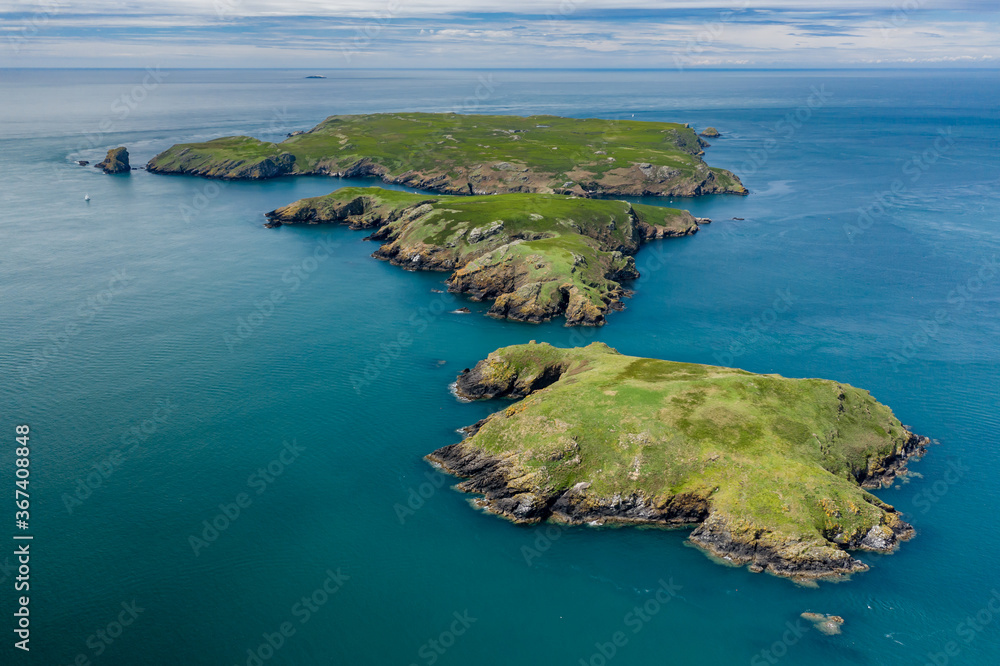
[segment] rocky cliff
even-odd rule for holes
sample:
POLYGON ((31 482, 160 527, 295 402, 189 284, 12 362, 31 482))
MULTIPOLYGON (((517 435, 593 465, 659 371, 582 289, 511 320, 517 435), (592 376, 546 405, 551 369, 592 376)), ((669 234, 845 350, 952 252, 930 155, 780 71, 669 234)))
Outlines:
POLYGON ((118 147, 109 150, 104 160, 94 166, 101 169, 107 174, 115 174, 129 172, 131 171, 128 150, 124 147, 118 147))

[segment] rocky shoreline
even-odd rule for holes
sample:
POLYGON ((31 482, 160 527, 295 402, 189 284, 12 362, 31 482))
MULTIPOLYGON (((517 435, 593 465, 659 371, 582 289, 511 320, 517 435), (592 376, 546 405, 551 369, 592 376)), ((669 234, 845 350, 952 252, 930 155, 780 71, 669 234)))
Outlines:
POLYGON ((489 316, 531 323, 541 323, 563 316, 569 325, 602 326, 611 311, 621 309, 629 292, 620 283, 640 277, 632 257, 643 244, 654 240, 692 235, 709 219, 694 218, 688 212, 633 205, 621 201, 581 199, 551 195, 525 194, 459 198, 389 192, 378 188, 353 188, 322 197, 299 201, 266 214, 267 227, 301 224, 344 224, 353 229, 374 229, 367 239, 383 243, 372 256, 408 270, 449 272, 448 291, 479 301, 492 301, 489 316), (480 215, 479 208, 488 208, 490 213, 479 222, 469 221, 480 215), (572 265, 564 265, 567 252, 572 256, 572 265))
MULTIPOLYGON (((612 493, 597 491, 594 484, 584 480, 563 488, 547 479, 547 474, 526 462, 521 452, 485 450, 476 443, 479 432, 494 420, 493 427, 529 402, 528 398, 466 429, 466 439, 433 451, 426 459, 450 474, 466 479, 457 486, 462 491, 481 495, 475 502, 480 508, 522 525, 550 521, 573 525, 644 525, 664 527, 694 527, 689 541, 724 562, 785 577, 805 579, 842 575, 868 570, 867 565, 848 554, 848 550, 890 553, 902 542, 914 536, 914 530, 891 506, 866 493, 863 500, 877 510, 863 528, 849 531, 837 523, 844 506, 831 504, 822 537, 769 527, 716 504, 717 488, 710 484, 693 491, 653 494, 641 491, 612 493)), ((469 400, 546 396, 546 389, 574 370, 575 361, 563 359, 519 372, 497 372, 496 359, 483 361, 460 375, 454 388, 457 396, 469 400)), ((853 484, 874 488, 904 473, 907 460, 923 453, 929 440, 904 430, 902 443, 885 453, 871 456, 866 468, 854 470, 853 484)), ((566 445, 559 460, 580 465, 580 446, 566 445)))
POLYGON ((518 193, 554 193, 585 197, 620 196, 663 196, 686 197, 727 193, 744 195, 748 192, 736 176, 727 170, 709 167, 701 158, 706 144, 688 127, 675 124, 584 120, 549 117, 480 116, 466 117, 453 114, 373 114, 365 116, 333 116, 311 130, 294 132, 282 143, 261 142, 251 137, 227 137, 197 144, 178 144, 151 159, 146 167, 152 173, 189 175, 230 180, 275 178, 284 176, 319 175, 347 178, 376 177, 384 182, 449 195, 472 195, 518 193), (553 158, 540 159, 540 148, 550 152, 553 158), (608 135, 609 126, 627 130, 608 135), (583 144, 580 137, 594 137, 583 144))
POLYGON ((115 148, 109 150, 105 158, 102 162, 95 164, 95 168, 99 168, 103 170, 105 174, 117 174, 131 172, 131 167, 129 161, 129 155, 127 150, 124 146, 115 148))
POLYGON ((213 164, 178 168, 159 164, 153 159, 145 166, 148 171, 159 174, 186 175, 225 180, 258 180, 297 176, 324 176, 340 178, 377 178, 386 184, 403 186, 428 192, 459 196, 519 193, 555 193, 591 198, 628 196, 633 197, 655 196, 688 198, 714 194, 728 194, 749 195, 742 187, 735 189, 720 183, 715 173, 706 167, 697 171, 692 177, 680 178, 675 171, 645 163, 630 165, 617 170, 615 184, 592 181, 562 187, 549 185, 549 177, 526 173, 513 183, 496 165, 474 165, 469 169, 460 169, 458 174, 430 174, 411 170, 398 174, 391 173, 389 168, 367 157, 362 158, 342 169, 334 170, 327 165, 311 169, 300 169, 292 153, 282 153, 257 162, 229 160, 213 164))
MULTIPOLYGON (((523 471, 514 466, 508 457, 487 455, 463 441, 440 448, 425 458, 449 474, 466 479, 457 486, 460 491, 482 495, 474 501, 478 507, 518 524, 534 524, 547 521, 571 525, 644 525, 671 528, 694 528, 689 537, 691 542, 724 562, 790 578, 820 578, 866 571, 869 567, 849 554, 846 550, 864 550, 886 553, 893 552, 899 544, 912 538, 916 531, 888 505, 881 505, 887 512, 887 522, 838 545, 843 549, 818 549, 808 543, 796 543, 712 511, 711 494, 681 493, 667 497, 649 498, 641 494, 605 496, 593 494, 586 483, 578 484, 567 490, 539 496, 523 483, 523 471)), ((919 455, 926 450, 927 439, 912 435, 909 447, 912 455, 919 455)), ((476 431, 481 423, 466 430, 471 437, 476 431)))

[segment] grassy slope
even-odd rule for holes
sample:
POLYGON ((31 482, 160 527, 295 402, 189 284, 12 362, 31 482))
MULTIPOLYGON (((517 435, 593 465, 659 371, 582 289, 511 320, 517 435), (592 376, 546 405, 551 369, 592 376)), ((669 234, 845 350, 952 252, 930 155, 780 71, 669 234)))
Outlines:
POLYGON ((860 487, 855 477, 900 450, 910 436, 891 411, 865 391, 832 381, 757 375, 739 370, 625 356, 598 342, 585 348, 563 350, 543 343, 508 347, 491 354, 486 364, 486 375, 531 377, 558 363, 566 369, 558 382, 493 415, 466 444, 491 455, 514 453, 517 464, 551 494, 587 481, 593 494, 605 497, 638 493, 650 498, 662 498, 682 493, 710 496, 711 510, 732 525, 739 524, 806 543, 822 545, 829 539, 845 545, 860 540, 871 528, 889 521, 883 503, 860 487), (575 464, 567 464, 565 451, 579 447, 575 464))
MULTIPOLYGON (((683 177, 702 179, 708 169, 699 157, 701 146, 695 132, 682 124, 534 116, 530 117, 413 113, 331 116, 312 130, 275 144, 243 136, 222 138, 203 143, 177 144, 149 162, 155 170, 193 172, 216 177, 247 177, 246 166, 287 153, 296 156, 293 173, 337 173, 366 158, 386 169, 393 178, 412 171, 427 176, 442 176, 500 192, 490 180, 497 176, 513 187, 523 185, 525 172, 534 177, 529 184, 535 192, 539 187, 558 188, 567 182, 587 184, 604 178, 616 170, 643 162, 678 170, 683 177), (492 165, 507 163, 498 174, 492 165), (486 177, 475 169, 486 165, 486 177)), ((722 188, 737 192, 743 191, 737 179, 724 169, 711 169, 722 188)))
POLYGON ((641 244, 640 226, 659 229, 659 234, 686 234, 697 228, 692 217, 684 211, 605 200, 574 198, 560 195, 522 194, 472 196, 420 195, 374 188, 345 188, 323 197, 301 200, 268 215, 281 221, 346 222, 363 227, 386 224, 376 235, 391 241, 376 254, 402 265, 435 269, 456 270, 452 282, 457 290, 483 294, 483 298, 496 298, 500 274, 518 276, 513 285, 522 290, 538 284, 540 292, 535 299, 543 308, 556 307, 567 284, 572 286, 582 304, 605 313, 611 300, 619 296, 620 284, 614 279, 636 275, 631 256, 641 244), (365 204, 350 206, 360 198, 365 204), (343 215, 348 209, 355 215, 343 215))

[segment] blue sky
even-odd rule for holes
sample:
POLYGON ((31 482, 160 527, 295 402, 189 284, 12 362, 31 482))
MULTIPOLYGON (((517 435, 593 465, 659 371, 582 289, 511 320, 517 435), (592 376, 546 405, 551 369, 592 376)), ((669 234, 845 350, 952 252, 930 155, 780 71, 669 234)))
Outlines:
POLYGON ((0 67, 306 67, 310 68, 429 67, 741 68, 858 67, 1000 67, 1000 0, 835 0, 821 4, 790 0, 684 0, 680 2, 651 2, 644 0, 513 0, 470 3, 447 0, 348 0, 334 3, 315 0, 122 0, 0 2, 0 67))

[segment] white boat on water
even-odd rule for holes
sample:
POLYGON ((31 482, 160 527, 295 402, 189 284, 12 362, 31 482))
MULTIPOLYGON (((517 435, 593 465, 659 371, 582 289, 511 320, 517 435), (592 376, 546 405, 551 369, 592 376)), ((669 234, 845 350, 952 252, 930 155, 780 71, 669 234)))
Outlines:
POLYGON ((84 200, 89 202, 92 199, 89 196, 89 194, 86 194, 84 198, 84 200))

